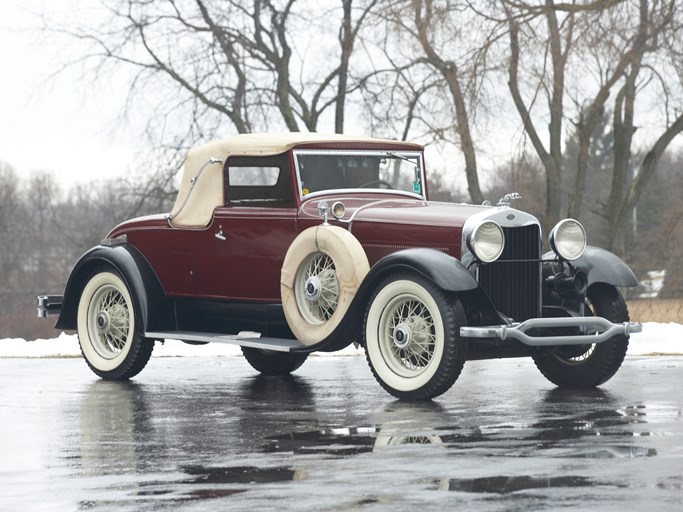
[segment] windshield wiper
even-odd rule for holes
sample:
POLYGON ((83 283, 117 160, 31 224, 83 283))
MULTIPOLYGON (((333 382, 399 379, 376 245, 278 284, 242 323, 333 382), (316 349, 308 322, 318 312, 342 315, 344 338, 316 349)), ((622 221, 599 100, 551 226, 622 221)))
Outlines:
POLYGON ((384 154, 391 156, 395 158, 403 160, 412 163, 414 166, 416 163, 416 161, 404 156, 403 156, 391 151, 384 151, 384 154))

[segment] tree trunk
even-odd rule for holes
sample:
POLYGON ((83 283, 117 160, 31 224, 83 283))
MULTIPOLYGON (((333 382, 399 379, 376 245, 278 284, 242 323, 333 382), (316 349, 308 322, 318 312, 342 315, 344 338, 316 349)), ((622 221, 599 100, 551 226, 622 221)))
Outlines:
POLYGON ((656 170, 662 155, 669 145, 678 134, 683 133, 683 114, 681 114, 667 129, 658 139, 650 150, 649 150, 640 166, 637 174, 633 180, 625 196, 620 203, 620 207, 611 221, 610 226, 610 247, 615 246, 614 239, 623 229, 627 219, 631 218, 634 209, 638 203, 643 192, 656 170))
POLYGON ((340 27, 339 39, 341 50, 341 54, 337 90, 337 95, 335 109, 335 133, 343 133, 344 129, 344 123, 345 103, 347 88, 349 64, 351 55, 353 51, 354 37, 351 21, 352 5, 353 0, 342 0, 343 12, 342 26, 340 27))
POLYGON ((465 160, 465 171, 471 200, 475 203, 482 203, 484 199, 479 182, 475 147, 471 133, 469 115, 461 85, 457 66, 453 62, 442 59, 434 49, 429 38, 430 32, 429 24, 432 17, 431 0, 424 0, 425 16, 422 15, 423 2, 419 0, 414 0, 413 5, 415 13, 415 23, 419 41, 425 53, 427 62, 431 65, 442 75, 446 82, 455 108, 457 126, 456 130, 460 141, 461 150, 465 160))

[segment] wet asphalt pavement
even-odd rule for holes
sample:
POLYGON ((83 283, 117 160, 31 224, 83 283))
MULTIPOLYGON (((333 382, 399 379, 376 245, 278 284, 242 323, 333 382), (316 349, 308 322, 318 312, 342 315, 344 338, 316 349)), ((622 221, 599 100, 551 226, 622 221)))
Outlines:
POLYGON ((628 358, 619 373, 600 390, 567 393, 553 388, 527 359, 469 362, 455 386, 446 395, 430 403, 416 405, 395 401, 376 384, 363 357, 311 358, 290 379, 257 377, 244 359, 226 358, 153 358, 146 369, 130 384, 99 381, 81 359, 0 359, 0 511, 295 510, 300 511, 365 510, 630 510, 683 511, 683 357, 628 358))

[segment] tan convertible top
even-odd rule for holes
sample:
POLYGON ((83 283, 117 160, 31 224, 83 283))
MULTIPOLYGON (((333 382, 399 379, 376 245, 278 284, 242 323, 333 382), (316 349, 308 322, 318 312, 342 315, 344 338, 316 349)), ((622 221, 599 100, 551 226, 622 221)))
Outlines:
POLYGON ((421 150, 422 146, 414 143, 347 135, 293 132, 292 133, 258 134, 242 134, 221 140, 212 141, 189 150, 185 160, 178 196, 169 217, 171 224, 176 227, 193 228, 205 228, 210 222, 215 208, 224 204, 223 165, 230 156, 267 156, 280 154, 300 145, 334 143, 372 143, 404 149, 408 146, 415 150, 421 150))

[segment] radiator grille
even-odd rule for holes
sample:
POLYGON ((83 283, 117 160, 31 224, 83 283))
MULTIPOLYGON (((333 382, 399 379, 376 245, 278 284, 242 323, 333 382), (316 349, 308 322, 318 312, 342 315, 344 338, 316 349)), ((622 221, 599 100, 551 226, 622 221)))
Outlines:
POLYGON ((481 266, 478 273, 479 283, 486 292, 498 310, 516 321, 521 321, 541 316, 541 285, 540 240, 540 233, 537 225, 516 228, 503 228, 505 236, 505 248, 499 260, 493 263, 481 266))

